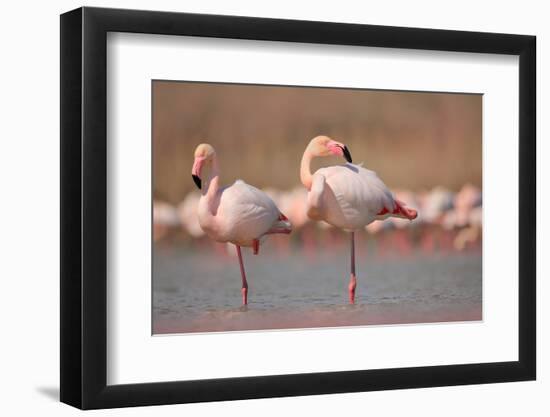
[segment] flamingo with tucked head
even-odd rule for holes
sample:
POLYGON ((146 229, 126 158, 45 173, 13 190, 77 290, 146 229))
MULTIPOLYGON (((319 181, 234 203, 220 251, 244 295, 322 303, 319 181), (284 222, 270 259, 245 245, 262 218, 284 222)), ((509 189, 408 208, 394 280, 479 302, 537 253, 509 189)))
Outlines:
POLYGON ((208 144, 201 144, 195 149, 192 171, 193 180, 202 193, 200 198, 197 212, 200 226, 209 237, 215 241, 233 243, 236 247, 240 267, 242 282, 242 304, 247 305, 248 286, 241 253, 241 247, 252 247, 254 255, 258 253, 261 238, 269 234, 282 233, 287 234, 291 232, 291 226, 287 218, 282 214, 268 195, 256 188, 240 180, 229 186, 225 187, 220 187, 220 175, 217 157, 214 148, 208 144), (207 176, 203 175, 207 169, 209 171, 207 176))
POLYGON ((351 254, 351 266, 350 281, 348 287, 350 304, 355 302, 356 279, 355 262, 355 231, 361 229, 376 220, 383 220, 389 217, 398 217, 414 220, 417 216, 417 211, 411 208, 407 208, 405 204, 395 199, 392 193, 373 171, 367 170, 361 166, 352 164, 352 158, 348 148, 343 144, 325 136, 317 136, 311 140, 306 148, 301 161, 300 175, 301 181, 308 191, 307 200, 307 213, 310 218, 317 221, 323 220, 334 226, 350 232, 351 254), (310 163, 314 157, 324 157, 333 155, 345 157, 347 164, 322 168, 311 174, 310 163))

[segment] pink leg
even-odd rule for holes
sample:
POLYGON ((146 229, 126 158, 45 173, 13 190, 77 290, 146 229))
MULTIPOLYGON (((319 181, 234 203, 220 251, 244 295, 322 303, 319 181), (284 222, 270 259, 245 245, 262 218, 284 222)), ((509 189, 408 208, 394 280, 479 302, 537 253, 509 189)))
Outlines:
POLYGON ((256 255, 259 253, 259 241, 258 239, 254 239, 253 242, 253 254, 256 255))
POLYGON ((355 264, 355 247, 354 232, 351 232, 351 273, 350 280, 348 288, 349 292, 349 300, 350 304, 354 304, 355 302, 356 279, 355 264))
POLYGON ((242 280, 242 290, 241 288, 242 296, 242 303, 243 305, 247 305, 247 301, 248 285, 246 278, 243 262, 242 258, 241 249, 239 245, 236 245, 236 248, 238 256, 241 274, 242 280))

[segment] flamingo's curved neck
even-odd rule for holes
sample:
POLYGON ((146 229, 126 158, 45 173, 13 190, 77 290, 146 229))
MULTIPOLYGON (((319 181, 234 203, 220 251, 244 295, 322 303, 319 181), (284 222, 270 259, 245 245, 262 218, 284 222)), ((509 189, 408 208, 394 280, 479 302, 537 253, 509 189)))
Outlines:
POLYGON ((212 160, 212 169, 210 174, 202 189, 202 194, 207 201, 210 213, 215 214, 217 210, 216 211, 218 193, 219 187, 219 177, 220 175, 218 161, 215 155, 212 160))
POLYGON ((306 148, 301 161, 300 174, 302 184, 306 187, 308 191, 311 189, 312 183, 312 176, 310 166, 313 158, 313 154, 306 148))

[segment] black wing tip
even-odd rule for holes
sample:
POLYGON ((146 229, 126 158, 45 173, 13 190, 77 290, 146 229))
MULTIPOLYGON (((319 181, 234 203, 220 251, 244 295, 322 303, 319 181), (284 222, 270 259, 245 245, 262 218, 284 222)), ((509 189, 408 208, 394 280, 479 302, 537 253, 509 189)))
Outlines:
POLYGON ((202 185, 202 182, 200 177, 196 175, 192 175, 193 180, 195 184, 198 188, 199 189, 201 189, 202 185))

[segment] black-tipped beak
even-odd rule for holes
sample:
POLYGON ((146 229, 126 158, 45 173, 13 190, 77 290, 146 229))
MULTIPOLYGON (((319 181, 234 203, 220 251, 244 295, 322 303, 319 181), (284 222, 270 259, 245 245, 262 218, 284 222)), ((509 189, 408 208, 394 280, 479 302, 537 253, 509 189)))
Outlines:
POLYGON ((348 146, 345 146, 342 148, 344 157, 348 163, 352 163, 352 158, 348 148, 346 147, 348 146))
POLYGON ((196 185, 199 188, 197 189, 201 189, 201 179, 200 177, 196 175, 192 175, 193 180, 196 185))

